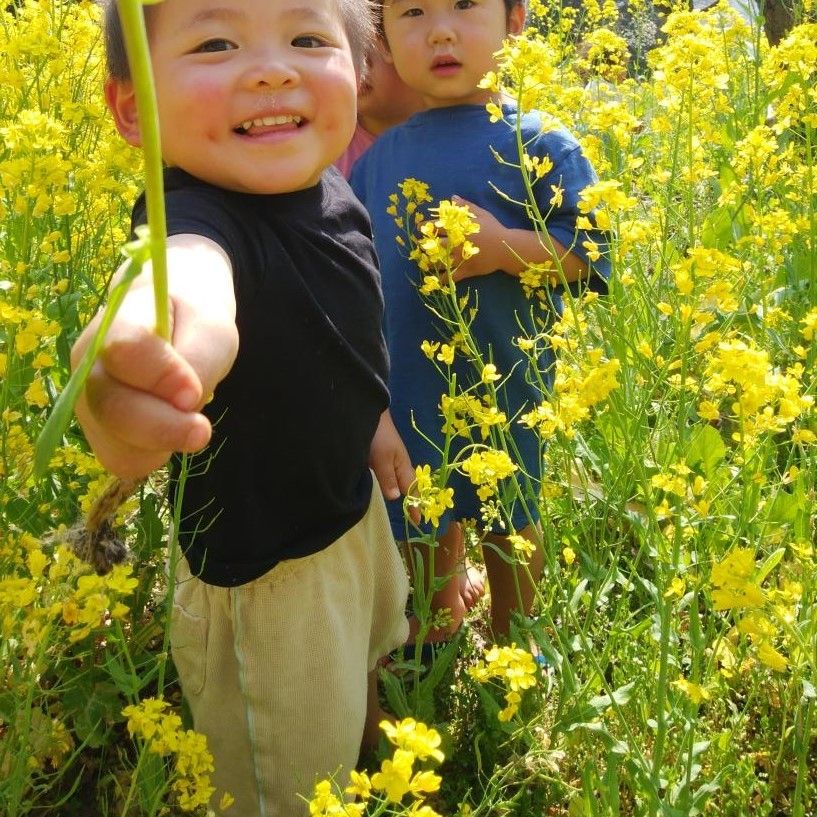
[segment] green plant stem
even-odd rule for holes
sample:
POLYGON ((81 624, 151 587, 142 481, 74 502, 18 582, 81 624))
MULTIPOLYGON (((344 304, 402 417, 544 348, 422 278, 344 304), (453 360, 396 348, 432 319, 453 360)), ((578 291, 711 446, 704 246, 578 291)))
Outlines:
POLYGON ((797 749, 798 763, 796 780, 792 808, 792 817, 804 817, 803 792, 808 772, 807 761, 811 736, 812 700, 807 700, 800 708, 798 713, 795 738, 797 749))
POLYGON ((164 697, 165 677, 168 657, 170 653, 170 639, 173 603, 176 581, 176 573, 180 555, 178 543, 178 534, 182 520, 182 500, 189 471, 189 456, 185 453, 181 458, 181 462, 176 480, 176 490, 173 511, 173 519, 169 529, 168 540, 168 563, 167 592, 165 602, 165 620, 168 624, 164 629, 162 649, 162 658, 158 671, 157 687, 159 696, 164 697))
POLYGON ((166 248, 166 224, 158 111, 142 5, 138 0, 117 0, 139 117, 139 128, 145 166, 145 193, 149 235, 150 254, 152 265, 156 320, 156 333, 165 340, 170 340, 166 248))

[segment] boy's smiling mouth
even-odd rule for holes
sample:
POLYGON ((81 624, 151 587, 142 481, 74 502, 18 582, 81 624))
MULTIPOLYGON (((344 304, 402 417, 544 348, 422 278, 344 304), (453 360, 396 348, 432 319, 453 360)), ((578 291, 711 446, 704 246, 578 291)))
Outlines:
POLYGON ((257 135, 274 131, 294 129, 300 127, 302 121, 302 117, 295 115, 285 115, 259 117, 242 121, 234 130, 237 133, 243 135, 257 135))

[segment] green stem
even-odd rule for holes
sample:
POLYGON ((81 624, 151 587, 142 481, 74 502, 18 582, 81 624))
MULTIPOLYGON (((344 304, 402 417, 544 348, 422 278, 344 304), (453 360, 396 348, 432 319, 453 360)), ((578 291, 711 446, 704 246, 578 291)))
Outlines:
POLYGON ((118 7, 139 116, 139 127, 145 166, 145 191, 156 315, 156 333, 165 340, 170 340, 166 251, 166 225, 158 112, 142 4, 137 0, 117 0, 118 7))

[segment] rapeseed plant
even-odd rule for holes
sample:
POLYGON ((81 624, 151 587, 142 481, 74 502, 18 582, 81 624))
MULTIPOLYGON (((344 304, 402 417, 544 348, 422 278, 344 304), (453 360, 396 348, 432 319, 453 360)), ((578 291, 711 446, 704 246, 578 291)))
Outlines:
MULTIPOLYGON (((812 0, 795 8, 797 24, 776 47, 768 46, 757 20, 746 21, 723 3, 703 13, 676 6, 659 15, 644 2, 559 4, 535 0, 530 5, 537 28, 505 47, 484 87, 507 89, 525 107, 544 110, 543 127, 569 126, 602 177, 581 195, 581 217, 613 233, 611 293, 604 298, 564 296, 562 313, 553 313, 557 267, 529 267, 519 281, 542 325, 514 341, 534 361, 546 343, 559 355, 552 380, 529 366, 542 398, 513 418, 499 410, 494 393, 507 375, 470 336, 474 305, 450 278, 479 225, 454 202, 433 202, 422 179, 407 180, 389 201, 403 244, 418 262, 418 295, 447 316, 447 337, 428 338, 421 351, 445 377, 456 359, 472 364, 474 387, 440 389, 440 425, 466 447, 436 473, 420 462, 410 503, 433 526, 453 501, 447 478, 457 469, 479 485, 487 516, 507 520, 503 505, 511 496, 541 510, 541 546, 508 529, 520 565, 543 546, 547 564, 533 619, 517 619, 514 638, 551 664, 544 675, 530 650, 500 645, 482 650, 480 607, 454 673, 426 688, 446 726, 444 767, 441 734, 409 717, 385 728, 391 750, 373 771, 352 772, 347 793, 321 781, 309 806, 313 814, 576 814, 759 813, 811 814, 817 797, 814 769, 817 628, 814 541, 817 422, 814 411, 817 316, 817 199, 815 185, 817 37, 812 0), (506 437, 510 423, 521 423, 541 440, 541 473, 522 475, 506 437), (489 718, 478 704, 497 693, 489 718)), ((158 691, 153 705, 143 696, 164 677, 161 558, 98 578, 64 547, 64 531, 104 490, 108 479, 73 428, 62 439, 43 483, 30 479, 34 440, 67 375, 69 343, 99 305, 123 242, 142 161, 117 138, 104 110, 97 8, 89 1, 25 0, 1 12, 0 47, 0 537, 0 810, 13 817, 38 809, 58 813, 69 795, 96 814, 142 810, 145 781, 155 780, 154 806, 207 810, 207 751, 158 691), (143 752, 113 751, 130 715, 143 752)), ((167 513, 154 489, 146 488, 120 511, 118 522, 142 555, 156 549, 167 513)), ((548 159, 528 156, 522 145, 517 165, 530 188, 546 182, 548 159)), ((565 193, 555 183, 546 195, 554 207, 565 193)), ((404 693, 405 715, 419 699, 404 693)), ((499 108, 485 114, 505 128, 499 108)), ((549 214, 532 213, 540 229, 549 214)))

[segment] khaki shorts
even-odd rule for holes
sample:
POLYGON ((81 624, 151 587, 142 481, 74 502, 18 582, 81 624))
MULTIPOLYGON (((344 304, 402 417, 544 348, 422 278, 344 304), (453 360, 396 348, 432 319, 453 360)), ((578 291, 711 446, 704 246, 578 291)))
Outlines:
POLYGON ((367 676, 381 657, 404 642, 409 632, 404 610, 409 586, 405 569, 392 537, 382 497, 376 485, 366 517, 328 548, 311 556, 282 562, 258 580, 233 588, 212 587, 192 576, 184 559, 179 566, 171 633, 172 654, 197 730, 205 734, 215 761, 215 806, 226 789, 236 800, 227 813, 233 817, 295 817, 309 812, 297 793, 310 797, 315 782, 343 769, 344 778, 357 761, 366 714, 367 676))

